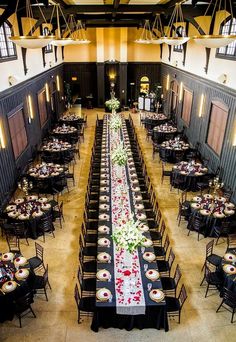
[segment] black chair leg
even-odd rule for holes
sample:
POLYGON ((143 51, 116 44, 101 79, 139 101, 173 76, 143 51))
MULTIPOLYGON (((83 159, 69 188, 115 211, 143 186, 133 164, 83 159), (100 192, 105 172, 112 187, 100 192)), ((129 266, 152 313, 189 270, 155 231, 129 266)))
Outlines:
POLYGON ((44 287, 44 291, 47 302, 48 301, 47 290, 46 292, 46 287, 44 287))
POLYGON ((30 305, 30 309, 34 317, 35 319, 36 317, 36 316, 32 308, 31 307, 30 305))
POLYGON ((231 323, 233 323, 233 320, 235 312, 235 308, 233 308, 231 320, 231 323))
POLYGON ((216 311, 217 313, 221 307, 223 303, 223 299, 221 303, 219 306, 216 311))
POLYGON ((18 319, 19 317, 20 328, 22 328, 21 317, 19 314, 18 319))
POLYGON ((205 295, 205 299, 206 298, 208 293, 209 287, 209 283, 208 283, 205 295))

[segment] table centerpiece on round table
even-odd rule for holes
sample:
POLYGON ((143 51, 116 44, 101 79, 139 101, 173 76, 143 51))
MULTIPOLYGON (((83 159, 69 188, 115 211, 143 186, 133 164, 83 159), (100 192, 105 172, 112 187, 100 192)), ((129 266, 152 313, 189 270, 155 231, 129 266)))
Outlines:
POLYGON ((105 104, 106 107, 108 107, 108 109, 112 111, 112 114, 115 114, 117 109, 120 107, 120 101, 116 98, 115 97, 111 98, 112 99, 106 101, 105 104))
POLYGON ((111 157, 112 163, 115 164, 116 168, 116 174, 118 178, 122 178, 123 167, 126 165, 128 159, 127 150, 124 146, 123 143, 120 143, 112 152, 111 157))

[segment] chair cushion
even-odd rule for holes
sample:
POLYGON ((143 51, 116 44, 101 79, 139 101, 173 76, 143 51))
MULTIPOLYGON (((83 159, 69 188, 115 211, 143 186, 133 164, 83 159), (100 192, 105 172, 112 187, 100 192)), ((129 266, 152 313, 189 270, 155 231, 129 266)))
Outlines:
POLYGON ((88 279, 83 279, 82 287, 84 291, 95 291, 96 289, 96 278, 86 278, 88 279))
POLYGON ((79 305, 79 309, 82 311, 90 312, 94 312, 95 306, 95 297, 84 297, 82 298, 81 299, 79 305))
POLYGON ((153 241, 157 240, 161 240, 162 236, 161 236, 160 232, 150 231, 150 234, 153 241))
POLYGON ((85 238, 85 241, 89 243, 93 243, 97 242, 97 234, 87 234, 85 238))
POLYGON ((170 277, 161 277, 161 281, 163 290, 170 290, 175 289, 176 285, 174 279, 170 277))
POLYGON ((169 270, 169 265, 167 261, 165 260, 157 260, 157 263, 159 272, 168 272, 169 270))
POLYGON ((167 312, 173 312, 178 311, 180 310, 180 306, 179 302, 177 298, 171 297, 166 296, 165 298, 166 304, 166 308, 167 312))
POLYGON ((215 266, 219 266, 220 265, 222 261, 222 257, 219 256, 215 254, 210 254, 212 255, 209 255, 206 259, 208 262, 215 266))
POLYGON ((165 253, 165 249, 163 247, 159 247, 155 246, 152 248, 154 248, 154 252, 156 256, 163 256, 167 253, 165 253))
POLYGON ((28 260, 31 267, 32 268, 34 269, 38 267, 42 264, 42 260, 36 256, 33 257, 29 259, 28 260))
POLYGON ((97 247, 95 246, 90 246, 88 247, 84 247, 83 250, 83 255, 88 256, 96 256, 97 254, 97 247))
POLYGON ((33 289, 43 289, 45 287, 44 280, 43 276, 35 275, 32 286, 33 289))
POLYGON ((96 272, 97 266, 97 261, 95 260, 91 260, 93 261, 84 262, 83 265, 83 271, 85 272, 92 273, 96 272))

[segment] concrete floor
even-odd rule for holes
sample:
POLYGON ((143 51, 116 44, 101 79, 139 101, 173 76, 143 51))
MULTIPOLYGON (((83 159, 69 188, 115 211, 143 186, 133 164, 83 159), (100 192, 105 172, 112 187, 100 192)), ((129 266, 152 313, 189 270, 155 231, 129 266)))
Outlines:
MULTIPOLYGON (((33 308, 37 316, 36 320, 28 316, 23 319, 23 328, 19 329, 18 319, 0 325, 0 341, 50 341, 64 342, 81 341, 127 341, 151 341, 192 341, 236 341, 236 323, 230 324, 231 313, 223 309, 218 313, 215 312, 220 302, 219 294, 215 291, 210 291, 209 298, 204 298, 205 288, 199 286, 202 277, 201 268, 204 261, 206 244, 211 238, 197 240, 197 236, 194 232, 187 236, 186 223, 183 221, 179 228, 176 220, 179 195, 176 189, 170 192, 169 181, 165 180, 161 185, 161 166, 158 155, 152 160, 152 144, 147 141, 144 128, 140 126, 138 114, 133 114, 136 129, 150 177, 155 189, 162 214, 166 223, 172 246, 176 256, 174 267, 179 263, 183 274, 179 288, 183 281, 187 288, 188 298, 184 305, 180 325, 173 319, 169 320, 171 330, 167 333, 151 329, 127 331, 115 329, 101 329, 97 334, 90 330, 91 318, 84 318, 82 324, 77 325, 77 312, 73 294, 76 280, 78 249, 78 239, 83 211, 91 151, 94 139, 95 123, 98 112, 100 118, 104 114, 99 110, 85 110, 88 116, 88 126, 85 132, 85 140, 80 147, 81 159, 77 161, 75 168, 76 182, 75 188, 71 184, 69 193, 65 192, 60 199, 64 201, 65 222, 62 230, 57 223, 55 233, 56 237, 46 236, 46 242, 42 243, 42 237, 37 240, 45 249, 45 261, 49 266, 49 275, 52 291, 48 290, 49 299, 46 303, 44 296, 36 295, 33 308)), ((23 255, 29 258, 34 255, 34 241, 30 239, 30 247, 22 243, 23 255)), ((215 247, 215 253, 223 255, 226 248, 226 242, 220 241, 219 245, 215 247)), ((7 245, 4 239, 0 238, 0 248, 2 252, 7 251, 7 245)))

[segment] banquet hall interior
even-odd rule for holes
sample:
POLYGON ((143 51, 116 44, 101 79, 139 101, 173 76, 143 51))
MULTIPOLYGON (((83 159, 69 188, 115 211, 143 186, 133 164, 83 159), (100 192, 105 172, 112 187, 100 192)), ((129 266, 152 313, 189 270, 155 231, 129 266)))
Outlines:
POLYGON ((236 329, 236 150, 236 1, 230 0, 0 0, 0 342, 21 341, 130 341, 235 341, 236 329))

